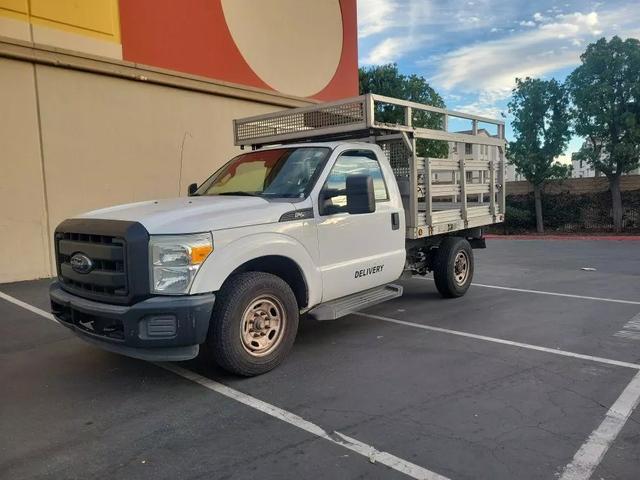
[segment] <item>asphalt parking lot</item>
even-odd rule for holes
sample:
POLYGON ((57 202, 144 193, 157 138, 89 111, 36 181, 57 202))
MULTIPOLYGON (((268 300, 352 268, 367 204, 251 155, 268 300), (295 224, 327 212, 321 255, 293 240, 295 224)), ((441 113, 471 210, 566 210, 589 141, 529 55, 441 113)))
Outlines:
POLYGON ((368 478, 483 479, 640 479, 640 409, 634 409, 640 396, 640 242, 595 240, 490 240, 486 250, 476 251, 475 284, 463 299, 441 300, 429 278, 404 280, 404 297, 333 322, 302 321, 294 351, 284 364, 266 375, 249 379, 236 378, 196 362, 158 365, 119 356, 91 347, 46 317, 48 280, 0 285, 0 479, 124 478, 159 479, 325 478, 340 479, 368 478))

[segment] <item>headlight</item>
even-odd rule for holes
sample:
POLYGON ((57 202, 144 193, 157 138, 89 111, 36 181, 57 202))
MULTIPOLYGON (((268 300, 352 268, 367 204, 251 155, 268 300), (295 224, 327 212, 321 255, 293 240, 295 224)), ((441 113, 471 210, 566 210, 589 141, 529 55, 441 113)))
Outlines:
POLYGON ((159 235, 150 237, 149 246, 151 274, 151 289, 153 293, 166 294, 183 294, 187 293, 197 272, 201 265, 213 250, 213 241, 210 233, 182 235, 159 235))

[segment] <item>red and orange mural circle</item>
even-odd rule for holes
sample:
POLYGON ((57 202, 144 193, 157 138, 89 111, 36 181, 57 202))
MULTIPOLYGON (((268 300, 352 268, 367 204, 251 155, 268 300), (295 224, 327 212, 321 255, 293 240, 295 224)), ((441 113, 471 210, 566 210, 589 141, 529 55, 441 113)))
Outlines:
POLYGON ((328 100, 352 96, 358 94, 356 0, 188 0, 184 1, 164 0, 119 0, 122 54, 124 60, 275 91, 296 96, 328 100))

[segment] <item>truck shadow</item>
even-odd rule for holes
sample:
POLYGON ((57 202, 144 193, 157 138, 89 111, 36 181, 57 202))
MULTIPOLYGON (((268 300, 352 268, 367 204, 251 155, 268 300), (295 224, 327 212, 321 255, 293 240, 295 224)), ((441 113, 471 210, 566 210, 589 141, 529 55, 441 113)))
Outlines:
MULTIPOLYGON (((379 323, 374 320, 358 315, 349 315, 335 320, 319 321, 308 314, 304 314, 300 318, 297 336, 292 351, 284 364, 273 371, 259 376, 263 378, 275 374, 279 369, 286 368, 287 363, 318 354, 326 354, 326 349, 334 347, 346 338, 357 338, 363 335, 368 335, 379 323)), ((428 309, 429 302, 439 302, 444 301, 437 291, 426 291, 414 287, 405 290, 405 294, 397 299, 384 303, 384 309, 379 306, 374 306, 364 310, 363 313, 394 317, 390 310, 404 308, 407 302, 412 303, 418 301, 428 309)), ((179 365, 206 377, 224 383, 228 381, 235 384, 252 379, 231 374, 220 368, 201 355, 193 360, 179 363, 179 365)))

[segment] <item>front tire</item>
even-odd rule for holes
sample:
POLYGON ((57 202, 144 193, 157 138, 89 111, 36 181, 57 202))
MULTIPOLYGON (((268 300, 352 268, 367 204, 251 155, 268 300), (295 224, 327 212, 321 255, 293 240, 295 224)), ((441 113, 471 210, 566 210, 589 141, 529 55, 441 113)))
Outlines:
POLYGON ((443 240, 439 246, 435 256, 433 272, 436 286, 440 294, 445 298, 456 298, 464 295, 471 284, 474 271, 474 265, 473 252, 470 244, 466 239, 458 237, 448 237, 443 240))
POLYGON ((288 284, 275 275, 262 272, 246 272, 231 277, 223 286, 216 299, 207 340, 207 346, 215 362, 221 367, 229 372, 244 376, 253 376, 268 372, 280 364, 290 351, 296 336, 299 318, 299 312, 296 298, 288 284))

